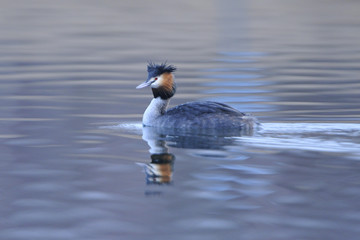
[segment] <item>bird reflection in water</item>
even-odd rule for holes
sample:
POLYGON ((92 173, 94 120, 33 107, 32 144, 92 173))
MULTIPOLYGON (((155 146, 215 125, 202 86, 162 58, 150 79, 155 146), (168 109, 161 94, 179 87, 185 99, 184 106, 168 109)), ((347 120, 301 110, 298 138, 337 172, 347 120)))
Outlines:
POLYGON ((147 142, 150 148, 149 151, 151 155, 151 162, 146 164, 140 164, 144 167, 146 175, 146 184, 169 184, 172 182, 173 168, 175 159, 174 155, 168 152, 168 148, 166 144, 165 138, 166 136, 159 133, 153 128, 143 127, 143 134, 142 138, 147 142))
POLYGON ((206 129, 208 130, 200 129, 198 133, 193 130, 191 132, 178 129, 164 129, 152 127, 143 127, 143 134, 142 138, 146 141, 150 148, 149 151, 151 155, 151 162, 146 164, 140 163, 138 164, 143 166, 145 170, 147 184, 168 184, 172 183, 172 179, 174 168, 175 156, 169 152, 169 146, 171 147, 193 149, 221 149, 225 146, 233 145, 235 140, 233 137, 237 137, 245 135, 253 135, 253 130, 240 131, 234 132, 234 130, 228 131, 222 130, 206 129))
POLYGON ((146 179, 148 184, 154 184, 152 183, 163 184, 168 184, 172 182, 173 167, 175 158, 176 157, 172 154, 166 153, 162 153, 160 154, 152 154, 151 157, 151 163, 146 164, 145 173, 146 171, 146 179))

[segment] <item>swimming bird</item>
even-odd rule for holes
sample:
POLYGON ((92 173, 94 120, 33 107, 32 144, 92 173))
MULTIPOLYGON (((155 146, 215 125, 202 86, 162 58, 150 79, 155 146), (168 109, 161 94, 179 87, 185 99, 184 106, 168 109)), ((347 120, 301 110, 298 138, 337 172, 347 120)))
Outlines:
POLYGON ((150 62, 147 67, 148 77, 146 81, 136 87, 137 89, 150 86, 154 97, 144 112, 142 120, 143 126, 177 129, 184 129, 188 130, 197 129, 232 129, 236 130, 247 129, 253 129, 258 123, 255 117, 241 112, 225 104, 211 101, 202 101, 190 102, 179 105, 172 108, 168 109, 169 102, 176 92, 176 87, 174 73, 176 71, 176 67, 165 63, 157 64, 150 62))

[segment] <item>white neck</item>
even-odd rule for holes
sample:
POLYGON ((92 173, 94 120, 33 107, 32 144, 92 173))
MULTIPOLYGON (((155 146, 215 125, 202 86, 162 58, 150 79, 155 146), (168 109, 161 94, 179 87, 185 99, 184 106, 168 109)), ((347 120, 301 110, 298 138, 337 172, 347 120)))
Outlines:
POLYGON ((158 98, 153 98, 151 102, 145 111, 143 115, 143 119, 142 121, 144 126, 153 126, 157 118, 164 114, 165 113, 170 100, 170 99, 165 100, 160 97, 156 97, 158 98))

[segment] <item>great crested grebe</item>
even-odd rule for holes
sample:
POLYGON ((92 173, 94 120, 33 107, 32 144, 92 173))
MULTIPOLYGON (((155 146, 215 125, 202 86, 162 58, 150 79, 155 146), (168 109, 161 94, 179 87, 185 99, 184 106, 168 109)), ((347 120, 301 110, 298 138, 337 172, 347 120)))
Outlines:
POLYGON ((173 97, 176 91, 173 72, 175 72, 176 68, 175 66, 164 63, 160 64, 149 63, 147 67, 148 77, 146 81, 136 87, 137 89, 149 86, 152 88, 153 95, 154 97, 144 113, 143 116, 142 122, 144 126, 158 127, 162 128, 183 129, 251 129, 258 125, 256 118, 248 114, 243 113, 225 104, 211 101, 195 102, 190 102, 176 106, 167 110, 168 105, 171 97, 173 97))

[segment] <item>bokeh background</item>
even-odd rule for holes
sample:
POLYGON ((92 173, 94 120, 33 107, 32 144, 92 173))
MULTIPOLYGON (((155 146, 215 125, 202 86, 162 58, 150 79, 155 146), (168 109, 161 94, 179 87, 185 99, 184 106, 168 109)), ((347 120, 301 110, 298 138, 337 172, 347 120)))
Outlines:
POLYGON ((68 1, 24 0, 12 1, 0 0, 0 233, 0 240, 37 239, 264 239, 356 239, 360 232, 360 176, 359 107, 360 79, 360 2, 348 0, 289 1, 283 0, 144 1, 84 0, 68 1), (230 138, 173 136, 162 151, 176 158, 170 165, 171 184, 154 184, 145 172, 152 167, 149 151, 152 142, 142 138, 141 117, 152 96, 148 89, 136 90, 136 86, 147 78, 146 65, 149 60, 160 62, 166 61, 177 66, 176 76, 178 89, 172 105, 194 100, 212 100, 226 103, 242 111, 252 113, 263 123, 263 129, 252 136, 230 138))

